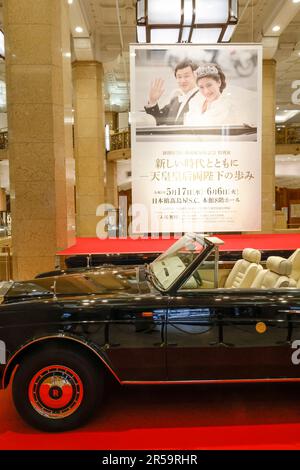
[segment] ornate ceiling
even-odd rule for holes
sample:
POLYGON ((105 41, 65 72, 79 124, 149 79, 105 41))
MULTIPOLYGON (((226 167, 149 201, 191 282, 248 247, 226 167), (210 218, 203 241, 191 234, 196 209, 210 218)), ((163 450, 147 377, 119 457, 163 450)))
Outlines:
POLYGON ((94 45, 94 51, 96 60, 103 62, 105 73, 105 95, 106 109, 121 111, 127 111, 129 108, 129 51, 128 44, 136 42, 135 25, 135 8, 136 0, 81 0, 81 4, 86 14, 92 33, 94 45))

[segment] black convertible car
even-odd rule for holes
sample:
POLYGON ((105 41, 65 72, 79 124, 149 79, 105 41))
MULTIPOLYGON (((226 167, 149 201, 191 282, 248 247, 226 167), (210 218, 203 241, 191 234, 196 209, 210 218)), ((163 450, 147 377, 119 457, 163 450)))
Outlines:
POLYGON ((33 426, 48 431, 64 431, 80 425, 90 416, 101 401, 105 380, 110 374, 121 384, 180 383, 255 381, 300 381, 300 286, 299 249, 288 260, 277 256, 269 257, 264 268, 260 263, 260 252, 249 248, 244 250, 242 258, 235 263, 232 269, 219 261, 219 247, 223 240, 216 238, 205 238, 195 234, 186 234, 149 265, 129 266, 106 266, 58 276, 42 277, 29 281, 0 283, 0 378, 4 389, 12 380, 13 400, 20 415, 33 426))

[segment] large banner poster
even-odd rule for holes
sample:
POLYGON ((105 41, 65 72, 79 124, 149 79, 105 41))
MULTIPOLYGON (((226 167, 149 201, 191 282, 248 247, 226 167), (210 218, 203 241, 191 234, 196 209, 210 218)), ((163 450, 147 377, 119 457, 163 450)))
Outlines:
POLYGON ((133 228, 134 233, 182 232, 191 231, 201 232, 256 231, 261 230, 261 114, 262 92, 262 50, 260 45, 215 45, 204 46, 190 45, 131 45, 131 88, 132 174, 133 209, 137 222, 133 228))

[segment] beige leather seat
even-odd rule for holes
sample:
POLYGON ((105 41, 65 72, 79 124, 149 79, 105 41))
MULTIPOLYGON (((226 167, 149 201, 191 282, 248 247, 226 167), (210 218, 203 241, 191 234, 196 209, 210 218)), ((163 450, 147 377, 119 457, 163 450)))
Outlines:
POLYGON ((249 248, 245 248, 242 253, 243 258, 237 261, 231 271, 225 283, 225 288, 249 288, 253 282, 258 272, 262 270, 262 267, 259 263, 261 259, 261 255, 260 251, 255 249, 249 248))
POLYGON ((291 261, 290 261, 278 256, 270 256, 267 260, 266 265, 267 269, 260 271, 251 286, 253 288, 259 288, 266 289, 271 288, 292 287, 296 287, 296 281, 288 277, 292 271, 292 265, 291 261))
POLYGON ((296 249, 295 251, 288 259, 292 264, 292 270, 290 276, 293 279, 297 282, 300 280, 300 249, 296 249))

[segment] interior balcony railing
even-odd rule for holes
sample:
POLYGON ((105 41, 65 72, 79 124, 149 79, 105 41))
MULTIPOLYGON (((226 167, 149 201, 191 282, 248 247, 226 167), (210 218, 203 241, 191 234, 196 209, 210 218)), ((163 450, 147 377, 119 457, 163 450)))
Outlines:
POLYGON ((8 133, 7 129, 0 129, 0 150, 6 150, 8 147, 8 133))
MULTIPOLYGON (((300 125, 298 126, 276 126, 276 144, 300 144, 300 125)), ((131 148, 131 138, 129 129, 124 131, 118 132, 110 136, 110 151, 116 150, 131 148)), ((0 149, 5 151, 8 147, 8 133, 7 129, 0 129, 0 149)))
MULTIPOLYGON (((285 126, 285 127, 276 125, 276 144, 300 144, 300 125, 290 126, 285 126)), ((110 138, 110 151, 131 148, 131 138, 129 130, 124 130, 111 135, 110 138)))
POLYGON ((131 145, 130 132, 129 130, 123 130, 125 131, 118 132, 110 136, 110 151, 118 150, 122 149, 126 149, 130 148, 131 145))
POLYGON ((289 126, 277 125, 276 128, 276 143, 277 145, 286 144, 300 144, 300 125, 293 125, 289 126))

